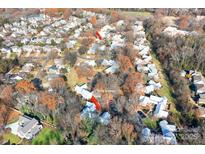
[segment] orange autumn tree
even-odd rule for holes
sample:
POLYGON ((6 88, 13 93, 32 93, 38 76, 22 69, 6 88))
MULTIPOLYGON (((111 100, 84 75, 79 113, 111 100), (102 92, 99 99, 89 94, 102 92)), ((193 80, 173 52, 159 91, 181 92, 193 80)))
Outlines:
POLYGON ((95 86, 95 89, 100 92, 100 93, 102 100, 102 104, 101 102, 102 108, 104 108, 108 109, 109 107, 109 101, 113 99, 113 95, 111 91, 110 93, 108 88, 102 80, 100 82, 99 80, 95 86))
POLYGON ((95 33, 95 31, 93 30, 89 30, 84 33, 84 37, 89 37, 87 38, 94 37, 95 33))
POLYGON ((75 67, 76 72, 79 78, 88 77, 88 78, 93 76, 94 75, 94 71, 92 66, 85 64, 80 64, 80 66, 75 67))
POLYGON ((56 8, 49 8, 45 9, 45 14, 46 14, 53 17, 56 16, 57 12, 58 14, 58 9, 56 8))
POLYGON ((120 18, 120 16, 118 12, 116 11, 112 11, 111 14, 111 21, 112 23, 117 22, 120 18))
POLYGON ((53 95, 52 95, 47 92, 43 92, 39 94, 39 103, 40 103, 48 107, 48 109, 53 110, 57 107, 57 98, 53 95))
POLYGON ((123 135, 126 139, 128 143, 129 144, 133 144, 137 137, 137 133, 134 131, 134 127, 133 124, 127 122, 123 122, 125 123, 122 123, 122 133, 123 135))
POLYGON ((118 55, 118 57, 117 58, 120 64, 120 66, 121 70, 126 72, 134 68, 134 67, 129 57, 127 56, 122 55, 118 55))
POLYGON ((8 103, 12 101, 12 95, 14 90, 13 90, 12 86, 7 86, 5 87, 4 87, 0 95, 0 97, 4 102, 8 103))
POLYGON ((33 85, 34 84, 26 80, 22 80, 20 81, 16 84, 15 89, 22 94, 27 94, 31 93, 36 90, 35 86, 33 85))
POLYGON ((138 83, 143 83, 143 77, 141 73, 135 72, 131 72, 127 75, 129 76, 127 77, 123 86, 123 88, 122 86, 124 92, 127 93, 131 94, 132 93, 136 92, 137 88, 136 87, 138 83))
POLYGON ((135 49, 134 48, 132 43, 127 43, 126 46, 126 51, 125 49, 126 53, 126 54, 130 59, 133 64, 135 60, 139 55, 138 54, 138 51, 135 49))
POLYGON ((183 30, 187 28, 189 25, 189 17, 187 16, 182 16, 179 21, 179 28, 183 30))
POLYGON ((70 9, 65 9, 61 12, 63 12, 63 18, 65 19, 69 19, 69 18, 72 14, 72 10, 70 9))
POLYGON ((91 17, 90 22, 92 25, 96 25, 97 21, 96 16, 92 16, 94 17, 91 17))
POLYGON ((6 105, 2 104, 1 99, 0 102, 0 127, 6 126, 4 125, 6 124, 8 119, 9 114, 8 110, 9 111, 8 107, 6 105))
POLYGON ((51 88, 58 89, 65 87, 65 82, 63 78, 61 77, 57 77, 59 78, 52 79, 50 82, 50 84, 51 88))

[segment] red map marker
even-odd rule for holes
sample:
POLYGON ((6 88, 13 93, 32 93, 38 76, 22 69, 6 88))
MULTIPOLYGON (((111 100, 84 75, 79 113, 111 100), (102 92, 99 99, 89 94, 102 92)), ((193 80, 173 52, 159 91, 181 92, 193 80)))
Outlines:
POLYGON ((98 31, 96 31, 96 34, 99 39, 102 40, 102 37, 98 31))
POLYGON ((100 111, 101 109, 101 105, 100 104, 94 96, 92 96, 90 100, 91 102, 95 104, 96 110, 100 111))

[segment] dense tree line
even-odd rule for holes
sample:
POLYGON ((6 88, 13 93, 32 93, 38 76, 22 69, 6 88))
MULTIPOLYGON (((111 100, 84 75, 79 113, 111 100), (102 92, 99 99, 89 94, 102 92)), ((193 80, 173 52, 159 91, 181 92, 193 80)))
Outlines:
MULTIPOLYGON (((193 34, 183 36, 181 35, 171 36, 161 33, 166 26, 159 17, 158 19, 151 18, 145 21, 145 25, 147 34, 147 37, 150 41, 152 45, 153 50, 162 64, 163 67, 167 75, 173 90, 173 94, 176 99, 176 103, 175 101, 177 112, 178 110, 180 114, 179 119, 180 125, 183 125, 184 130, 189 129, 195 129, 199 127, 203 131, 204 124, 196 117, 195 112, 195 106, 193 102, 190 98, 191 98, 191 94, 189 86, 189 82, 184 78, 180 76, 180 70, 196 70, 202 72, 203 75, 205 75, 205 62, 204 64, 205 56, 205 52, 204 48, 205 42, 205 37, 203 33, 193 34)), ((187 19, 183 18, 180 24, 179 21, 179 28, 184 29, 188 26, 187 19)), ((192 142, 187 141, 191 138, 184 138, 180 142, 187 144, 192 142)), ((200 140, 204 145, 204 137, 202 137, 204 133, 201 131, 200 136, 201 136, 200 140)), ((184 132, 180 135, 186 135, 184 132)))

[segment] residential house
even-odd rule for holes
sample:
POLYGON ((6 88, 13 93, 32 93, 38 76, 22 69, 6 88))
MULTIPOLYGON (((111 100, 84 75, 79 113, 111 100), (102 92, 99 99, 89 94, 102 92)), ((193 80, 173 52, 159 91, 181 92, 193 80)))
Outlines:
POLYGON ((21 138, 23 139, 24 138, 30 140, 34 138, 41 130, 43 127, 39 122, 39 121, 34 118, 28 117, 30 116, 22 115, 24 116, 20 116, 18 122, 14 123, 5 127, 10 128, 11 128, 11 132, 15 135, 17 135, 21 138))
POLYGON ((70 41, 66 43, 66 47, 69 49, 73 48, 77 42, 76 40, 70 40, 70 41))
POLYGON ((147 66, 149 69, 148 77, 151 78, 155 79, 153 80, 158 80, 159 78, 157 69, 155 65, 156 64, 148 64, 147 66))
POLYGON ((151 79, 148 83, 148 85, 153 85, 155 90, 157 90, 161 88, 162 87, 161 83, 158 82, 158 83, 152 80, 151 79))
POLYGON ((155 90, 155 89, 154 85, 149 85, 145 87, 145 93, 148 94, 149 94, 155 90))
POLYGON ((201 73, 199 73, 193 76, 193 83, 196 84, 204 84, 203 77, 201 73))
POLYGON ((149 64, 147 63, 151 62, 152 58, 152 56, 143 55, 142 57, 144 62, 146 63, 144 64, 149 64))
POLYGON ((141 51, 140 49, 139 55, 141 55, 141 56, 149 54, 150 49, 149 46, 144 47, 141 51))
POLYGON ((154 116, 158 118, 167 118, 168 114, 167 110, 166 112, 167 99, 163 99, 162 101, 158 102, 157 106, 156 107, 154 112, 154 116))
POLYGON ((145 37, 145 32, 143 31, 138 31, 134 33, 134 35, 140 38, 145 38, 146 36, 145 37))
POLYGON ((166 101, 168 99, 166 97, 162 97, 158 96, 150 95, 150 102, 154 104, 158 104, 158 102, 160 102, 164 100, 166 101))
POLYGON ((60 74, 60 72, 57 66, 56 65, 52 65, 52 66, 48 68, 48 73, 51 74, 60 74))
POLYGON ((126 25, 125 24, 124 20, 119 20, 116 25, 118 28, 122 28, 126 25))
POLYGON ((150 100, 150 98, 146 96, 140 96, 139 101, 139 102, 141 106, 145 106, 150 103, 151 103, 150 100))
POLYGON ((87 52, 89 54, 95 54, 99 46, 97 43, 93 43, 87 52))
POLYGON ((27 63, 23 66, 21 71, 23 72, 27 72, 28 73, 32 71, 34 67, 35 66, 31 63, 27 63))
POLYGON ((55 66, 59 69, 64 68, 65 68, 64 61, 63 63, 63 58, 57 58, 59 59, 54 59, 55 66))
POLYGON ((92 95, 93 94, 86 89, 87 87, 87 85, 84 85, 80 86, 76 85, 75 88, 76 93, 82 95, 83 98, 87 100, 91 99, 92 95))
POLYGON ((143 143, 145 143, 150 142, 151 130, 148 128, 143 128, 141 132, 141 139, 143 143))
POLYGON ((86 89, 85 89, 83 85, 81 86, 76 85, 75 89, 76 93, 81 95, 85 100, 88 100, 94 104, 96 109, 99 111, 101 110, 101 106, 97 99, 93 96, 93 94, 86 89))
POLYGON ((200 95, 199 93, 199 98, 198 103, 201 104, 205 104, 205 93, 201 93, 200 95))
POLYGON ((108 113, 110 112, 104 112, 104 113, 100 115, 99 120, 100 123, 104 125, 108 125, 110 121, 111 117, 112 116, 108 113))
POLYGON ((185 77, 187 73, 185 70, 183 70, 180 72, 180 76, 185 77))
POLYGON ((123 47, 125 42, 125 38, 122 38, 122 35, 118 34, 117 34, 112 37, 112 41, 111 45, 110 50, 116 49, 120 47, 123 47))
POLYGON ((142 50, 144 48, 147 41, 146 38, 136 38, 136 40, 134 41, 134 45, 136 49, 138 49, 139 51, 142 50), (143 47, 144 46, 144 47, 143 47), (143 47, 143 48, 142 47, 143 47))
POLYGON ((157 90, 161 88, 161 84, 159 83, 154 82, 156 81, 151 80, 148 82, 148 86, 146 86, 145 91, 146 94, 149 94, 155 90, 157 90))
POLYGON ((176 138, 174 132, 178 131, 177 130, 175 125, 169 125, 167 121, 165 120, 161 121, 160 121, 159 125, 160 125, 164 139, 166 140, 168 144, 177 144, 176 138))
POLYGON ((205 84, 196 84, 194 85, 195 87, 196 94, 200 94, 205 93, 205 84))
POLYGON ((143 60, 139 58, 135 58, 135 62, 134 63, 136 66, 141 65, 145 64, 144 63, 144 60, 143 60))
POLYGON ((114 63, 114 64, 105 69, 105 73, 110 74, 108 73, 112 74, 117 72, 119 68, 119 65, 116 63, 114 63))
POLYGON ((37 135, 43 127, 42 126, 35 118, 33 118, 23 115, 25 116, 22 116, 20 117, 18 123, 19 121, 19 126, 17 131, 17 135, 22 138, 31 139, 37 135))
POLYGON ((182 36, 186 35, 190 33, 187 31, 179 30, 175 27, 170 26, 166 28, 165 28, 163 32, 164 33, 167 35, 171 36, 182 35, 184 35, 182 36))
POLYGON ((101 64, 101 65, 106 66, 110 66, 116 63, 114 60, 109 60, 103 59, 103 60, 101 64))
POLYGON ((6 54, 11 52, 11 48, 7 47, 2 47, 4 48, 0 49, 1 52, 6 54))
POLYGON ((23 79, 23 78, 18 75, 11 77, 10 79, 15 81, 19 81, 23 79))
POLYGON ((87 118, 92 119, 96 117, 96 109, 94 104, 90 102, 86 102, 86 104, 82 111, 80 115, 81 119, 86 119, 87 118))
POLYGON ((88 65, 94 67, 97 65, 95 61, 96 60, 87 60, 83 63, 88 65))
MULTIPOLYGON (((146 48, 146 45, 141 44, 141 41, 138 45, 138 41, 135 41, 134 44, 134 48, 138 50, 139 51, 144 50, 142 49, 146 48)), ((141 38, 140 41, 142 40, 141 38)))
POLYGON ((137 66, 137 71, 143 73, 141 72, 145 73, 148 73, 149 72, 149 68, 147 66, 143 66, 140 64, 138 65, 137 66))

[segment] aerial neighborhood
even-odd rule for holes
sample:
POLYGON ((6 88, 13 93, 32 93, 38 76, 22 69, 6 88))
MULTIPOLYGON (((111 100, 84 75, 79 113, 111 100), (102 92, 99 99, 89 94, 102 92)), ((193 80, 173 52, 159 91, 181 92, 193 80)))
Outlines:
POLYGON ((205 9, 199 9, 80 9, 56 9, 1 9, 0 22, 0 144, 31 145, 66 144, 77 145, 138 144, 170 145, 183 144, 205 144, 203 138, 205 134, 205 49, 205 9), (199 138, 192 138, 191 134, 199 138))

